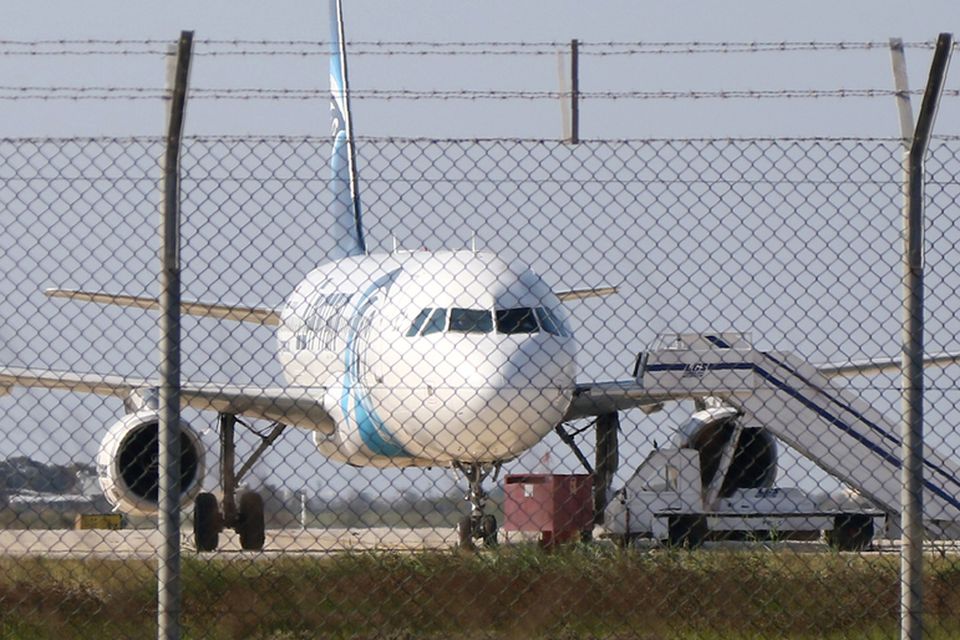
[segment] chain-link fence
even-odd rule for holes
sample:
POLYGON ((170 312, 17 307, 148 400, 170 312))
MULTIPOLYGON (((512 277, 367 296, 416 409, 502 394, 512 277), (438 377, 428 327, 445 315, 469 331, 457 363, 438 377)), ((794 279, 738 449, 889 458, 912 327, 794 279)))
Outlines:
MULTIPOLYGON (((336 262, 326 140, 294 138, 195 138, 186 140, 182 194, 183 331, 184 637, 759 637, 894 637, 899 613, 898 556, 902 194, 901 141, 864 139, 588 141, 577 145, 528 140, 359 140, 360 182, 368 257, 336 262)), ((157 284, 162 140, 138 139, 11 139, 0 141, 0 426, 0 637, 147 637, 155 635, 156 461, 157 284)), ((933 359, 926 375, 926 519, 930 550, 925 575, 925 628, 932 638, 960 635, 960 571, 953 539, 960 534, 960 401, 952 355, 933 359)), ((958 351, 960 144, 941 138, 932 144, 927 165, 926 344, 931 357, 958 351)))

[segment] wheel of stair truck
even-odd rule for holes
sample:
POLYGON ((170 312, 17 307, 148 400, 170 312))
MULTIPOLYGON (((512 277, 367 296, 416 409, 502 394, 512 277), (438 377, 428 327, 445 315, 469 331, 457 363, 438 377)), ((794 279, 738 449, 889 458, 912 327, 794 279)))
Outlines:
POLYGON ((210 493, 199 493, 194 504, 194 538, 197 551, 215 551, 218 545, 220 529, 220 517, 217 497, 210 493))
POLYGON ((833 530, 826 532, 825 536, 829 545, 839 551, 860 551, 868 548, 873 540, 874 532, 874 521, 870 515, 858 514, 843 514, 835 517, 833 530))
POLYGON ((708 532, 706 517, 697 515, 675 515, 669 517, 668 526, 668 536, 665 543, 671 547, 681 547, 692 549, 700 547, 705 540, 708 532))
POLYGON ((263 549, 265 540, 264 506, 262 497, 257 493, 248 491, 241 494, 239 502, 238 519, 236 530, 239 535, 242 550, 258 551, 263 549))

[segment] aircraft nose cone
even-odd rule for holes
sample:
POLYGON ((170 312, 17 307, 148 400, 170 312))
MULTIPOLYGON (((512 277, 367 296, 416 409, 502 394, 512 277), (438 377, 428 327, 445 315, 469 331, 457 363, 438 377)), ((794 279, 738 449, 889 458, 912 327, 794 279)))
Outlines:
POLYGON ((433 456, 443 459, 480 462, 512 459, 539 441, 560 423, 572 397, 574 378, 572 350, 555 340, 552 344, 543 339, 539 345, 533 340, 518 341, 499 353, 499 361, 489 361, 486 375, 475 384, 453 385, 435 389, 426 404, 434 406, 428 425, 416 440, 433 456))
POLYGON ((573 391, 556 387, 536 388, 527 386, 520 388, 493 387, 450 390, 455 397, 448 398, 444 405, 458 408, 446 418, 432 423, 429 433, 423 433, 422 441, 435 457, 466 461, 493 461, 509 459, 517 456, 540 440, 560 422, 573 391))

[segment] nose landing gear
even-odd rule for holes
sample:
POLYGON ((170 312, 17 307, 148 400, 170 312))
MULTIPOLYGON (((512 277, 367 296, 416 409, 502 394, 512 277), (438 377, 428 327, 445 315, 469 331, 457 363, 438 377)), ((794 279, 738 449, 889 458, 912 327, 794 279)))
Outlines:
POLYGON ((484 513, 488 495, 481 486, 483 482, 492 472, 494 481, 502 468, 500 463, 464 463, 456 462, 453 467, 467 478, 469 488, 469 492, 466 498, 471 504, 471 513, 461 519, 458 525, 458 536, 461 549, 472 550, 476 548, 474 540, 482 540, 485 547, 493 547, 497 545, 498 524, 495 515, 484 513))

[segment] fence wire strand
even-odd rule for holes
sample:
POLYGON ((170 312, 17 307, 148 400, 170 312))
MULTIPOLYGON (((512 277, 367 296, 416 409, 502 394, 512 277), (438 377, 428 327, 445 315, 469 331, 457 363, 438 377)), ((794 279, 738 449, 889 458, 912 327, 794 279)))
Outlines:
MULTIPOLYGON (((629 56, 817 52, 851 52, 889 49, 889 41, 741 41, 723 42, 667 41, 644 42, 616 41, 597 42, 579 41, 579 54, 587 56, 629 56)), ((570 41, 477 41, 473 42, 395 41, 352 41, 347 43, 352 56, 552 56, 569 50, 570 41)), ((0 56, 93 56, 168 55, 166 47, 173 42, 159 39, 131 40, 127 39, 21 40, 0 40, 0 56)), ((330 48, 330 42, 305 40, 197 39, 197 56, 328 56, 330 48)), ((932 40, 902 43, 906 49, 934 49, 932 40)))
MULTIPOLYGON (((576 97, 583 100, 767 100, 773 99, 782 100, 885 98, 901 96, 923 96, 923 90, 898 91, 890 89, 873 89, 842 88, 836 89, 721 90, 703 91, 577 91, 576 97)), ((400 89, 355 89, 350 92, 351 99, 389 101, 401 100, 476 101, 554 100, 569 99, 574 95, 568 91, 437 89, 418 90, 400 89)), ((14 101, 87 100, 97 101, 120 100, 162 100, 170 97, 164 89, 149 87, 111 86, 0 86, 0 100, 14 101)), ((217 88, 195 87, 190 90, 192 99, 227 100, 312 100, 328 98, 329 91, 321 88, 217 88)), ((960 96, 960 89, 944 89, 943 96, 953 98, 960 96)))

